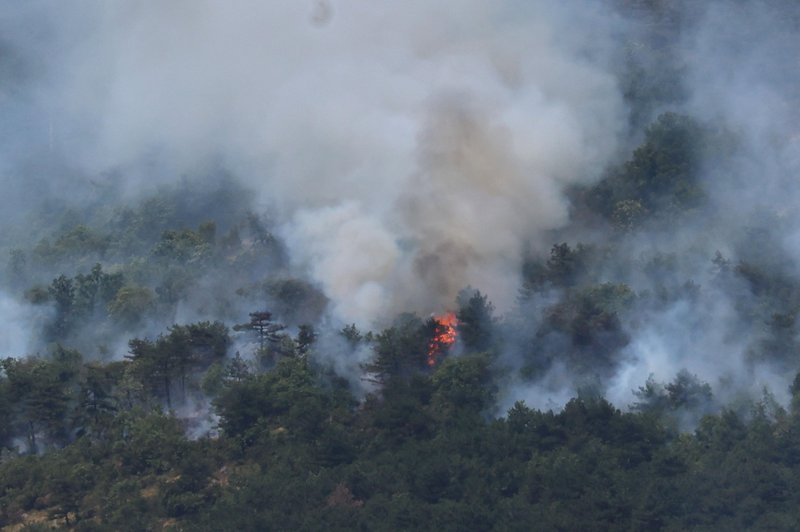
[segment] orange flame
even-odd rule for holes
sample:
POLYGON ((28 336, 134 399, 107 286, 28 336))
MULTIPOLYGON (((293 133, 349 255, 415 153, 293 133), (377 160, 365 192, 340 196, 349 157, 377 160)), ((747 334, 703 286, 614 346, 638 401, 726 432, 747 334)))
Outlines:
POLYGON ((429 344, 428 350, 427 361, 428 366, 432 367, 436 364, 438 356, 447 348, 455 342, 457 333, 456 327, 458 323, 455 313, 449 312, 433 318, 436 324, 434 335, 429 344))

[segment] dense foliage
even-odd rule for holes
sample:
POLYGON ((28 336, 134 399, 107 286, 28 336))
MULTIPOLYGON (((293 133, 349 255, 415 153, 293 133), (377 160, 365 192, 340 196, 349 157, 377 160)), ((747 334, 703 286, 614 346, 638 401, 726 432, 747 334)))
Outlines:
POLYGON ((684 370, 670 382, 644 381, 626 413, 602 398, 599 383, 624 363, 633 317, 656 313, 673 304, 700 305, 718 289, 729 292, 741 317, 765 324, 748 349, 751 361, 771 360, 795 372, 795 316, 800 305, 798 282, 781 269, 776 253, 743 254, 737 264, 717 253, 707 254, 712 285, 704 287, 673 275, 678 256, 661 253, 628 262, 625 275, 603 273, 622 263, 626 243, 640 231, 683 220, 703 201, 702 185, 696 174, 704 131, 687 116, 659 116, 629 160, 593 186, 574 192, 584 214, 608 220, 612 236, 600 244, 556 242, 547 257, 532 256, 524 265, 517 309, 499 318, 487 296, 467 286, 455 300, 458 344, 436 344, 437 321, 403 313, 380 332, 361 332, 352 324, 338 332, 340 349, 369 352, 358 387, 331 363, 314 327, 328 301, 312 284, 290 275, 278 241, 257 217, 233 208, 219 220, 198 222, 197 229, 168 229, 172 212, 185 208, 185 198, 144 200, 138 208, 112 212, 126 223, 80 223, 10 254, 8 271, 32 305, 50 309, 38 322, 41 337, 52 343, 37 356, 3 359, 0 374, 0 525, 23 524, 29 529, 53 525, 79 529, 331 529, 560 530, 629 529, 790 529, 798 525, 800 424, 796 398, 787 411, 768 395, 722 404, 708 385, 684 370), (518 402, 507 412, 497 410, 510 378, 534 381, 562 366, 582 382, 581 392, 560 410, 537 410, 518 402), (229 316, 228 323, 206 320, 182 324, 172 321, 188 299, 199 316, 229 316), (123 360, 107 342, 127 333, 130 339, 123 360), (270 276, 253 278, 254 260, 270 276), (643 291, 625 280, 650 279, 643 291), (508 352, 520 353, 521 367, 508 360, 508 352))
POLYGON ((0 466, 2 523, 50 523, 80 530, 188 529, 373 530, 428 529, 458 530, 603 529, 792 529, 798 525, 800 414, 777 407, 767 396, 744 415, 728 410, 703 417, 693 434, 678 433, 666 420, 686 405, 688 375, 669 385, 663 397, 648 387, 637 412, 623 413, 599 397, 575 397, 559 412, 542 412, 517 403, 502 418, 491 420, 484 413, 491 407, 494 391, 490 357, 478 354, 448 359, 434 370, 388 380, 380 396, 370 396, 360 405, 340 379, 302 357, 283 358, 270 372, 256 373, 229 363, 214 399, 220 432, 196 439, 186 439, 186 421, 130 398, 133 360, 105 367, 82 361, 77 353, 59 352, 51 360, 5 361, 0 389, 6 430, 23 423, 31 438, 46 439, 54 449, 42 455, 5 456, 0 466))
POLYGON ((0 528, 12 530, 585 530, 800 530, 800 330, 800 277, 784 236, 798 230, 767 199, 749 209, 732 237, 724 231, 732 215, 714 202, 712 180, 741 162, 734 155, 742 133, 686 114, 679 56, 682 1, 621 0, 617 3, 647 22, 648 34, 628 50, 615 73, 629 112, 630 144, 609 167, 563 192, 571 210, 565 226, 547 233, 544 248, 521 252, 517 301, 500 312, 480 287, 463 287, 450 306, 453 321, 452 342, 435 315, 374 316, 374 331, 337 322, 322 287, 290 259, 278 223, 253 205, 252 193, 231 177, 203 175, 124 200, 120 191, 99 189, 84 209, 40 208, 25 231, 8 231, 0 243, 7 262, 0 288, 24 309, 25 322, 7 324, 31 334, 27 351, 0 354, 0 528), (637 356, 649 349, 668 379, 645 375, 631 386, 637 356), (698 359, 726 366, 711 383, 686 368, 698 359), (782 387, 752 389, 755 373, 782 387))
POLYGON ((436 342, 437 321, 403 313, 382 330, 363 332, 351 324, 321 343, 315 327, 328 301, 314 285, 290 274, 280 244, 260 218, 231 206, 220 219, 197 222, 196 229, 169 229, 173 212, 186 209, 186 198, 162 194, 158 203, 145 198, 138 208, 94 213, 28 248, 10 251, 8 272, 33 306, 48 309, 35 324, 46 343, 37 356, 3 359, 0 374, 0 524, 95 529, 364 529, 527 530, 794 528, 798 523, 799 398, 786 410, 769 395, 723 403, 706 383, 684 370, 672 382, 643 381, 626 413, 602 398, 602 382, 623 364, 637 319, 679 305, 700 307, 721 290, 730 295, 742 320, 764 324, 747 349, 752 363, 767 360, 796 373, 795 317, 800 305, 799 283, 782 269, 780 256, 762 237, 760 254, 741 253, 737 262, 708 251, 709 287, 675 276, 678 255, 661 253, 625 260, 626 247, 638 234, 690 218, 704 196, 697 171, 708 133, 689 117, 667 113, 648 127, 642 146, 598 184, 573 192, 583 215, 608 221, 610 237, 597 244, 556 242, 547 257, 532 256, 524 265, 517 307, 502 317, 482 292, 467 286, 455 300, 458 342, 452 346, 436 342), (560 410, 538 410, 519 402, 499 412, 510 382, 535 382, 560 367, 576 376, 579 393, 560 410), (349 353, 371 353, 359 369, 360 385, 325 353, 335 345, 349 353), (174 319, 189 300, 196 316, 228 316, 227 322, 203 320, 180 324, 174 319), (126 334, 129 339, 124 359, 110 342, 126 334))

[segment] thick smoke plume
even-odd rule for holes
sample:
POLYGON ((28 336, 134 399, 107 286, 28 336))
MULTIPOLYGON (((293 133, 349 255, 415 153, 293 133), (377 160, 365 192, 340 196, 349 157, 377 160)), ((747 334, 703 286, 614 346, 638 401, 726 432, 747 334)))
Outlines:
MULTIPOLYGON (((592 274, 598 282, 626 283, 638 295, 691 280, 700 286, 699 296, 648 307, 646 296, 619 317, 630 340, 601 388, 618 405, 630 404, 634 390, 650 376, 663 383, 685 368, 729 395, 766 384, 782 393, 793 368, 753 359, 753 346, 762 340, 764 323, 744 313, 750 289, 711 270, 716 250, 733 263, 772 256, 785 276, 796 276, 800 257, 800 218, 796 214, 800 144, 798 140, 797 8, 785 1, 648 2, 643 0, 538 2, 471 0, 210 1, 117 2, 34 0, 0 6, 1 107, 5 120, 0 129, 0 222, 10 228, 47 205, 80 209, 105 194, 124 202, 186 177, 225 171, 253 190, 256 210, 270 211, 293 271, 305 274, 330 300, 331 322, 378 328, 402 310, 426 315, 451 308, 459 291, 470 284, 488 295, 500 314, 514 311, 524 261, 546 255, 552 244, 567 239, 613 248, 592 274), (666 110, 689 114, 716 135, 719 157, 703 162, 700 177, 706 204, 669 227, 643 227, 624 235, 570 216, 575 187, 593 184, 626 159, 644 136, 645 126, 666 110), (669 270, 649 276, 639 266, 662 253, 678 256, 669 270)), ((561 403, 581 386, 566 363, 557 362, 531 383, 520 378, 502 397, 544 405, 561 403)), ((538 326, 561 293, 531 304, 524 327, 538 326)), ((6 325, 27 314, 27 307, 4 295, 0 307, 6 325)), ((519 342, 509 342, 502 357, 514 369, 523 365, 519 342)), ((0 240, 6 249, 37 236, 9 230, 0 240)), ((221 284, 207 279, 203 306, 212 307, 221 284)), ((26 338, 7 334, 11 351, 29 349, 26 338)), ((179 315, 208 318, 190 308, 179 315)), ((352 360, 338 366, 357 372, 352 360)))
POLYGON ((97 180, 119 178, 131 192, 172 176, 221 164, 256 188, 263 203, 279 210, 286 221, 283 232, 293 258, 332 296, 337 317, 365 325, 376 317, 400 310, 437 311, 451 304, 458 290, 469 284, 483 287, 502 307, 513 301, 522 254, 528 247, 545 248, 541 233, 567 222, 564 186, 593 180, 614 152, 626 119, 620 93, 602 54, 611 45, 603 29, 612 23, 597 12, 577 16, 575 8, 472 0, 465 2, 236 2, 177 1, 150 3, 85 2, 69 5, 41 1, 6 18, 24 16, 39 29, 41 36, 11 34, 11 50, 40 48, 40 71, 34 74, 33 113, 40 148, 55 151, 82 175, 97 180))

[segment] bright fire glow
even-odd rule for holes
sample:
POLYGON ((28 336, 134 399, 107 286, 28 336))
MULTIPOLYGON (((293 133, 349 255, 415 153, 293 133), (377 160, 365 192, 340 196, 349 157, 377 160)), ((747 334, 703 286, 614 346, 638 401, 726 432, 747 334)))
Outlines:
POLYGON ((444 350, 455 342, 457 333, 456 327, 458 322, 455 313, 449 312, 433 318, 436 323, 434 335, 429 344, 427 362, 428 366, 432 367, 436 364, 437 358, 444 350))

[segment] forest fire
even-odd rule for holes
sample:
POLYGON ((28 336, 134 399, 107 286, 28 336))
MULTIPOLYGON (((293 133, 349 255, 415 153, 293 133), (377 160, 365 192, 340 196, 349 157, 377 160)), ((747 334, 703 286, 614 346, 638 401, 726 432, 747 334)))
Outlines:
POLYGON ((455 342, 457 334, 456 327, 458 323, 455 313, 449 312, 432 318, 436 323, 433 337, 429 344, 427 360, 428 366, 432 367, 436 365, 437 359, 447 347, 451 346, 455 342))

